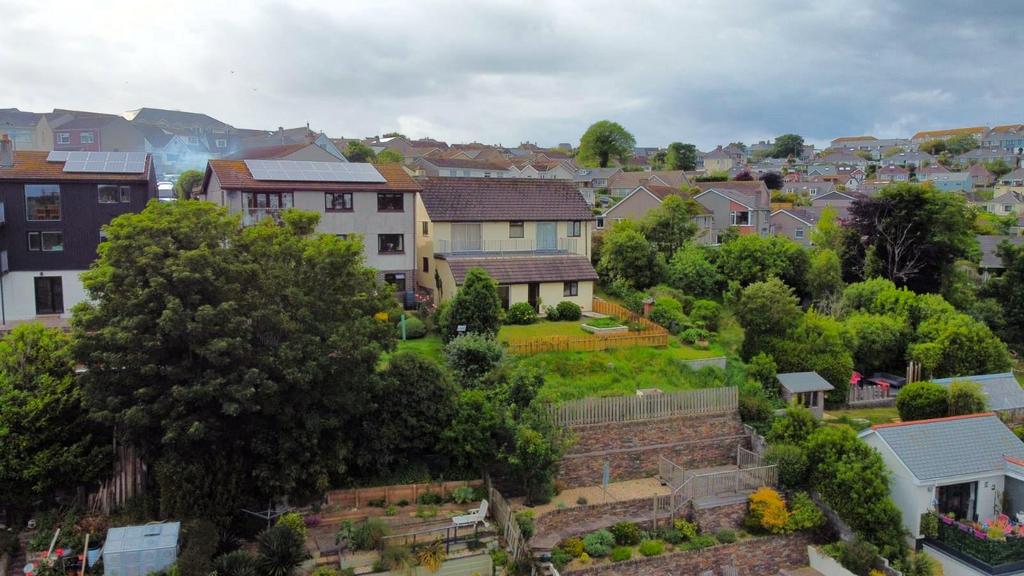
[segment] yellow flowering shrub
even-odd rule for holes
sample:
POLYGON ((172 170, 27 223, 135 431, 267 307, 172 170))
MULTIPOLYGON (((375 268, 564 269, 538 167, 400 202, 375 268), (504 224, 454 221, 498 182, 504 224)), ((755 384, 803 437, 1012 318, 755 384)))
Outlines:
POLYGON ((785 532, 790 515, 785 502, 777 491, 768 487, 763 487, 752 493, 749 499, 749 510, 753 520, 762 528, 772 533, 776 534, 785 532))

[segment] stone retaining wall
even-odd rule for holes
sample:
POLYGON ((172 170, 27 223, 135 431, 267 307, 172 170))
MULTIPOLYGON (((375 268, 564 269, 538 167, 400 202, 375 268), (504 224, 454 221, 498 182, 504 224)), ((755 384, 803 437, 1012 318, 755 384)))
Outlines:
POLYGON ((727 545, 721 545, 697 551, 679 552, 648 558, 643 558, 569 571, 565 574, 585 576, 612 575, 617 576, 698 576, 706 570, 719 574, 723 566, 735 566, 740 576, 767 576, 777 574, 780 570, 797 568, 808 565, 807 545, 811 543, 811 536, 804 534, 783 535, 750 539, 727 545))
POLYGON ((742 502, 695 510, 695 518, 703 533, 714 533, 722 529, 737 530, 741 529, 747 513, 747 502, 742 502))
POLYGON ((572 427, 573 445, 562 459, 557 480, 566 488, 597 485, 601 483, 604 463, 609 462, 611 480, 617 481, 649 477, 657 475, 659 458, 664 457, 685 468, 699 468, 734 464, 737 444, 749 448, 749 439, 737 414, 692 417, 684 416, 632 422, 610 423, 572 427))
POLYGON ((636 499, 580 506, 553 510, 538 517, 535 521, 535 533, 530 542, 531 546, 538 549, 549 549, 566 538, 574 536, 581 536, 599 529, 609 527, 621 521, 634 522, 647 529, 655 528, 655 519, 658 523, 656 527, 662 527, 669 519, 669 510, 659 510, 656 519, 654 515, 654 497, 636 499))

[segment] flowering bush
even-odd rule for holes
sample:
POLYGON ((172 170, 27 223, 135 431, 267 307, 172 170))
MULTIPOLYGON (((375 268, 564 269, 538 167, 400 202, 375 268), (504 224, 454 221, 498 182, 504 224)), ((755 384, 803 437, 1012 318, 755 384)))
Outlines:
POLYGON ((784 533, 787 529, 787 525, 790 515, 785 503, 777 491, 768 487, 762 487, 753 493, 749 499, 749 510, 751 522, 754 526, 759 527, 774 534, 784 533))

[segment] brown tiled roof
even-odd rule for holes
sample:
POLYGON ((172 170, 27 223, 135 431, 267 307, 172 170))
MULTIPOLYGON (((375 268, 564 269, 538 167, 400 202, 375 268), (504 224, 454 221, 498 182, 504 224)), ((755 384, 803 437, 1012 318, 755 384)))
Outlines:
POLYGON ((680 170, 678 171, 629 171, 631 172, 621 171, 616 173, 610 178, 609 185, 610 188, 628 188, 633 189, 637 186, 643 184, 643 181, 650 180, 655 177, 660 179, 670 186, 678 187, 684 184, 689 184, 689 181, 684 172, 680 170))
POLYGON ((483 160, 428 157, 423 160, 438 167, 447 168, 459 168, 489 170, 507 170, 511 168, 511 163, 502 163, 483 160))
POLYGON ((354 190, 390 190, 406 192, 415 192, 419 190, 418 183, 398 164, 388 164, 374 165, 378 172, 386 179, 385 183, 336 182, 282 181, 257 180, 252 177, 244 161, 220 159, 209 161, 203 185, 205 191, 212 173, 217 175, 222 188, 230 190, 306 190, 315 189, 319 191, 354 190))
POLYGON ((483 268, 498 284, 519 284, 523 283, 597 280, 598 276, 588 258, 578 255, 533 255, 496 257, 476 256, 447 256, 442 257, 447 260, 457 284, 462 284, 468 271, 474 268, 483 268))
POLYGON ((987 131, 987 127, 983 126, 976 126, 974 127, 970 127, 951 129, 925 131, 921 131, 915 134, 911 137, 914 140, 929 138, 941 138, 964 134, 980 134, 987 131))
POLYGON ((133 173, 129 174, 117 173, 63 172, 64 162, 47 162, 49 151, 15 151, 14 167, 8 168, 0 168, 0 180, 29 181, 79 181, 102 182, 112 181, 125 182, 148 182, 151 167, 151 156, 147 153, 144 173, 133 173))
POLYGON ((465 222, 522 220, 526 221, 593 220, 593 214, 578 190, 571 181, 550 179, 504 178, 445 178, 434 177, 421 179, 422 185, 421 198, 432 221, 461 221, 465 222))
POLYGON ((831 143, 840 143, 854 141, 858 141, 877 140, 877 138, 873 136, 867 135, 862 136, 857 136, 841 137, 833 139, 831 143))
POLYGON ((695 182, 693 185, 700 189, 701 193, 710 189, 723 190, 732 190, 747 194, 760 193, 768 190, 763 181, 757 180, 748 181, 730 180, 729 181, 711 182, 695 182))

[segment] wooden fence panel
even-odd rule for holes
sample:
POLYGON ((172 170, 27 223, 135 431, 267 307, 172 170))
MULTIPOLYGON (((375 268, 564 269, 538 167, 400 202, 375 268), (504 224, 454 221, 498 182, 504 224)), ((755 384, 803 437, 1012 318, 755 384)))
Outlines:
POLYGON ((511 506, 497 490, 487 481, 489 512, 494 520, 500 534, 504 538, 511 557, 514 561, 526 560, 531 557, 529 546, 520 529, 511 506))
POLYGON ((870 404, 883 404, 895 401, 897 390, 889 386, 885 387, 877 385, 856 385, 849 388, 847 402, 849 405, 870 404))
POLYGON ((420 495, 428 492, 438 494, 445 498, 455 489, 463 486, 476 487, 483 485, 483 480, 472 480, 470 481, 454 481, 431 483, 380 486, 329 491, 326 496, 328 505, 335 505, 343 509, 355 509, 368 506, 371 501, 383 501, 385 506, 397 503, 404 500, 410 503, 415 503, 420 495))
POLYGON ((549 406, 549 412, 555 424, 562 426, 569 426, 645 420, 684 415, 708 415, 732 412, 738 409, 738 389, 734 387, 720 387, 641 396, 629 396, 598 398, 589 398, 557 404, 549 406))

